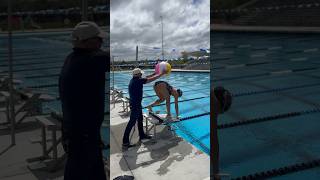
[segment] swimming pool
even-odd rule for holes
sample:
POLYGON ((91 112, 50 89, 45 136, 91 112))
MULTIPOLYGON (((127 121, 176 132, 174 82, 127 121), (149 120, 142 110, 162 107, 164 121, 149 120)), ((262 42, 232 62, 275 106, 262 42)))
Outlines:
MULTIPOLYGON (((22 80, 24 82, 19 87, 27 87, 43 91, 57 98, 58 96, 58 80, 60 72, 66 56, 72 50, 72 46, 70 42, 70 32, 41 32, 37 33, 13 33, 13 64, 14 78, 22 80)), ((106 114, 104 124, 102 128, 102 133, 103 139, 106 144, 109 144, 109 104, 109 78, 106 78, 106 85, 105 114, 106 114)), ((5 73, 8 71, 7 48, 7 40, 0 40, 0 71, 5 73)), ((51 102, 43 103, 43 113, 46 114, 55 111, 61 113, 61 104, 58 99, 51 102)), ((109 157, 109 149, 104 152, 105 157, 109 157)), ((6 34, 1 34, 0 39, 6 39, 6 34)), ((108 73, 105 77, 109 77, 108 73)))
MULTIPOLYGON (((69 40, 70 38, 70 32, 49 32, 47 33, 18 33, 13 35, 13 64, 14 78, 23 80, 21 87, 27 87, 42 90, 58 98, 58 80, 62 65, 67 54, 71 52, 72 46, 69 40)), ((7 41, 0 41, 0 71, 5 73, 8 71, 7 52, 6 45, 7 47, 7 41)), ((44 104, 44 111, 47 112, 53 110, 61 112, 60 105, 60 101, 49 102, 44 104)), ((109 89, 109 79, 106 79, 106 88, 109 89)), ((108 112, 110 108, 106 107, 105 111, 108 112)), ((1 38, 5 38, 5 35, 1 35, 1 38)))
MULTIPOLYGON (((169 84, 176 88, 180 88, 183 92, 183 96, 179 98, 179 114, 181 117, 182 121, 170 124, 173 130, 174 129, 176 133, 187 141, 194 145, 199 149, 209 155, 210 149, 210 122, 209 117, 210 105, 209 92, 210 86, 209 73, 173 72, 170 75, 161 77, 159 80, 163 80, 169 82, 169 84)), ((115 72, 114 79, 115 85, 114 83, 115 89, 122 90, 125 96, 128 97, 128 86, 129 82, 132 77, 131 72, 126 71, 124 72, 115 72)), ((144 85, 143 98, 142 106, 145 107, 157 99, 158 99, 153 89, 154 82, 144 85)), ((153 108, 154 111, 159 111, 162 113, 166 113, 166 108, 163 102, 162 104, 153 108)), ((171 99, 171 107, 172 115, 175 116, 173 96, 171 99)), ((143 112, 147 112, 146 108, 144 108, 143 112)), ((150 74, 153 72, 146 72, 146 74, 150 74)), ((111 75, 111 79, 110 83, 113 81, 111 75)), ((113 83, 109 85, 112 87, 113 83)))
POLYGON ((224 86, 232 92, 234 98, 232 107, 228 113, 218 116, 218 128, 220 151, 220 171, 229 174, 231 178, 252 177, 270 177, 268 174, 280 179, 320 179, 320 169, 318 160, 320 156, 320 135, 319 131, 320 125, 318 118, 320 114, 320 51, 319 46, 320 42, 319 35, 313 34, 260 33, 232 33, 214 32, 211 44, 213 50, 212 75, 211 81, 215 86, 224 86))

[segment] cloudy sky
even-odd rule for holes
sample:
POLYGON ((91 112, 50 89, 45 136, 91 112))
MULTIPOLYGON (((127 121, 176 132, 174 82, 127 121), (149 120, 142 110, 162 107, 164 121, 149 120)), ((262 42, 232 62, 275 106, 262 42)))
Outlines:
POLYGON ((139 60, 148 58, 149 59, 153 59, 162 58, 161 53, 161 20, 160 16, 163 16, 164 38, 164 42, 165 58, 172 58, 181 56, 181 51, 195 51, 201 48, 208 49, 210 42, 210 7, 209 0, 111 0, 110 14, 111 18, 110 25, 111 54, 118 57, 114 58, 117 60, 135 60, 135 53, 136 45, 139 45, 139 60))

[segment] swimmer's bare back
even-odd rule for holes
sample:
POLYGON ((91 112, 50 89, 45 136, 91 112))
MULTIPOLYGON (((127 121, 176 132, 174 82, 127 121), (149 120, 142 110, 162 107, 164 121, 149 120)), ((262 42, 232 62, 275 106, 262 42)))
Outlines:
POLYGON ((167 87, 167 83, 165 82, 158 82, 160 83, 156 83, 154 87, 155 92, 157 96, 158 96, 160 100, 164 100, 170 98, 171 91, 170 93, 167 87))

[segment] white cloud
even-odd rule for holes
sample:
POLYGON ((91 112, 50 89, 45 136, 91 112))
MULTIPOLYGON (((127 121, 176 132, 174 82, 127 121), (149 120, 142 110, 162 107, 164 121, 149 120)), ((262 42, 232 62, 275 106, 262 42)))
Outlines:
POLYGON ((111 54, 119 57, 116 59, 135 60, 135 49, 137 44, 139 47, 139 58, 142 59, 149 58, 153 59, 161 56, 161 50, 156 50, 152 47, 161 47, 161 20, 160 16, 163 16, 164 32, 164 40, 165 58, 175 57, 180 56, 180 51, 193 51, 198 50, 201 48, 209 48, 210 40, 210 4, 209 0, 111 0, 110 14, 111 18, 110 25, 111 54), (176 49, 176 53, 173 53, 172 49, 176 49))

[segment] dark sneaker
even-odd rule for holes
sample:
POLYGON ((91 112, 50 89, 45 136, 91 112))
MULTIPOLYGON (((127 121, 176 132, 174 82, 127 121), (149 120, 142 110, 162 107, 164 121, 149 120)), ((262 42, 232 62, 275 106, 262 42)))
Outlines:
POLYGON ((164 120, 160 119, 159 120, 158 124, 163 124, 164 122, 164 120))
POLYGON ((129 149, 130 148, 136 146, 129 143, 124 143, 126 144, 122 144, 122 149, 125 150, 129 149))
POLYGON ((119 176, 113 179, 116 180, 134 180, 134 177, 133 176, 129 176, 125 175, 123 176, 119 176))
POLYGON ((142 135, 144 136, 140 137, 139 141, 145 140, 149 140, 152 139, 152 136, 146 135, 142 135))

